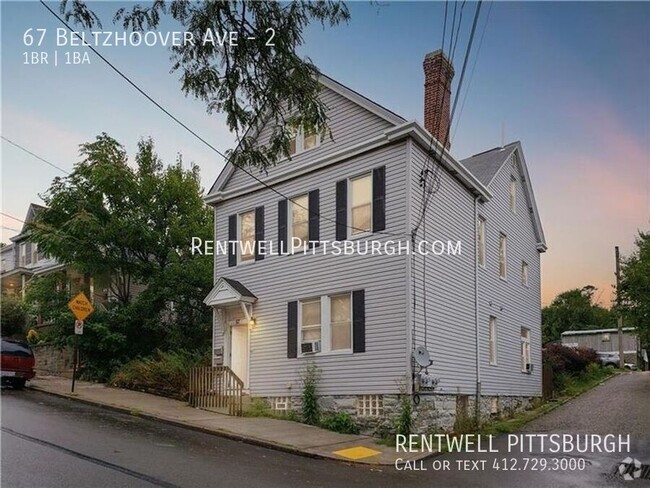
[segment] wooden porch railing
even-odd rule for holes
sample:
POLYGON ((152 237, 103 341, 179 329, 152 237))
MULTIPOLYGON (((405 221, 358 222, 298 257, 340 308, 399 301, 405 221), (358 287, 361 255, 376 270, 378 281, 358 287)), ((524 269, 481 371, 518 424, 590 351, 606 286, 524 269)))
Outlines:
POLYGON ((189 394, 189 402, 191 406, 204 409, 227 409, 229 415, 242 416, 242 397, 244 385, 242 380, 227 366, 216 366, 214 367, 199 367, 190 369, 189 394))

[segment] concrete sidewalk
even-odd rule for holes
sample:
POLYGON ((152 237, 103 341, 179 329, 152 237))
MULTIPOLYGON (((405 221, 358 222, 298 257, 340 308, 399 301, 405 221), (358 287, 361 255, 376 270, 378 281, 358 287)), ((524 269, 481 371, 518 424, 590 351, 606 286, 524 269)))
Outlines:
POLYGON ((77 381, 75 387, 75 393, 70 393, 71 379, 51 376, 39 376, 28 383, 32 389, 111 409, 216 435, 306 456, 325 458, 372 465, 389 465, 394 466, 397 459, 412 460, 425 458, 429 453, 396 453, 395 448, 377 444, 373 438, 368 436, 341 434, 296 422, 260 417, 234 417, 214 412, 192 408, 183 402, 136 391, 107 387, 102 384, 77 381))

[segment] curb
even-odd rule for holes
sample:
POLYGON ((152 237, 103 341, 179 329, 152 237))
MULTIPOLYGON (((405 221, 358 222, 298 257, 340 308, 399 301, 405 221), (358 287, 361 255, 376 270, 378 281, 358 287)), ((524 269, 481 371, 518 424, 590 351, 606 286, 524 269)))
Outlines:
POLYGON ((195 425, 172 419, 157 416, 139 411, 135 413, 129 408, 81 398, 70 394, 55 392, 36 386, 28 386, 28 389, 46 394, 79 402, 85 404, 128 415, 162 423, 198 432, 228 439, 252 445, 309 458, 333 461, 353 466, 365 466, 369 467, 390 466, 394 466, 394 463, 371 463, 348 460, 327 456, 302 450, 286 445, 273 443, 265 440, 240 435, 229 431, 209 429, 195 425))

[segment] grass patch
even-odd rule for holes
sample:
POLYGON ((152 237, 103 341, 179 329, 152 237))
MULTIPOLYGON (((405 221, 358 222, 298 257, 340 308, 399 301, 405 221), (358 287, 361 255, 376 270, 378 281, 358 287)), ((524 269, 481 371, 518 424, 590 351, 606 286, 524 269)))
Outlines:
POLYGON ((609 377, 619 372, 612 368, 605 368, 595 364, 590 364, 584 372, 574 375, 565 375, 561 380, 562 388, 555 399, 546 402, 529 410, 520 413, 510 418, 495 420, 483 425, 479 432, 482 434, 496 434, 511 433, 520 429, 529 422, 547 413, 570 400, 591 389, 609 377))
POLYGON ((299 422, 300 420, 298 413, 294 410, 278 411, 271 409, 267 402, 260 398, 253 398, 250 404, 243 412, 243 417, 259 417, 272 418, 282 420, 296 421, 299 422))

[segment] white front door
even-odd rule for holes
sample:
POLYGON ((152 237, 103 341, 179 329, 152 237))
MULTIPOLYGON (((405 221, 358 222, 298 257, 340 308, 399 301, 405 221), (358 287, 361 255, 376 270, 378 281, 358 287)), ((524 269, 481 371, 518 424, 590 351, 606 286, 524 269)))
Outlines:
POLYGON ((248 388, 248 368, 249 354, 248 335, 249 333, 247 324, 232 326, 231 329, 231 336, 230 359, 231 369, 244 383, 244 387, 248 388))

